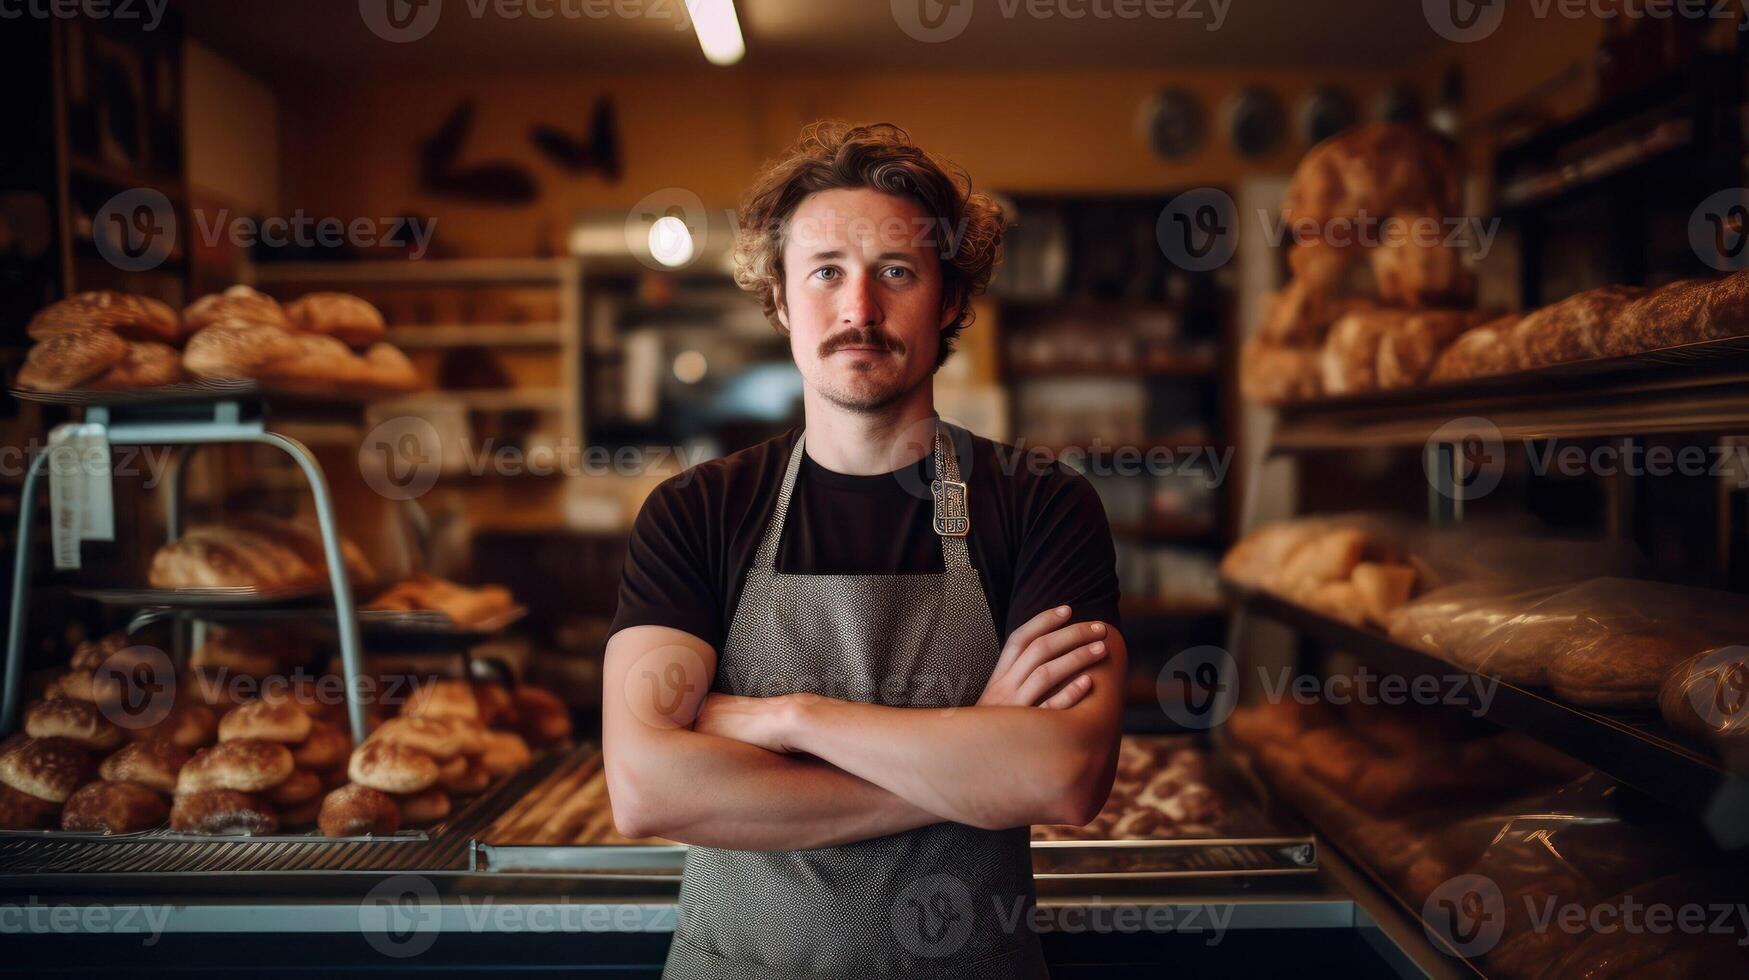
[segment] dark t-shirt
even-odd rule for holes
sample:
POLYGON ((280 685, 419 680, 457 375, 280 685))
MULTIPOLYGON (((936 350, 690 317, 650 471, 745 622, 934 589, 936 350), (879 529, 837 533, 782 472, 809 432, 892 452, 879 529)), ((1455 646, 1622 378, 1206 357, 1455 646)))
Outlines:
MULTIPOLYGON (((1120 629, 1114 546, 1101 502, 1088 480, 1058 463, 962 432, 957 444, 960 474, 969 487, 969 557, 979 575, 1000 639, 1045 609, 1066 603, 1073 607, 1070 621, 1102 620, 1120 629)), ((787 462, 800 430, 792 429, 778 437, 729 456, 699 464, 663 482, 646 500, 633 527, 612 632, 636 625, 665 625, 700 637, 720 653, 745 579, 775 506, 787 462)), ((907 574, 943 572, 942 546, 932 527, 932 504, 927 489, 935 473, 932 455, 894 473, 866 476, 839 474, 817 464, 805 451, 777 552, 777 572, 791 574, 907 574)))

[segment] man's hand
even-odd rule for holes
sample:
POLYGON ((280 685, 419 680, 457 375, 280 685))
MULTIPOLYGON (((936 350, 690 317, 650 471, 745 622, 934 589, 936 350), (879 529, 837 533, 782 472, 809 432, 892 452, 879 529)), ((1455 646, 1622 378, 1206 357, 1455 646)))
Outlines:
POLYGON ((1084 671, 1107 655, 1104 639, 1108 627, 1100 621, 1061 626, 1070 614, 1069 606, 1058 606, 1040 613, 1012 633, 1003 647, 997 665, 977 704, 981 706, 1012 706, 1066 709, 1080 702, 1092 689, 1092 677, 1084 671))
POLYGON ((792 752, 785 739, 787 715, 795 696, 751 697, 711 692, 705 697, 696 716, 694 731, 736 740, 780 753, 792 752))

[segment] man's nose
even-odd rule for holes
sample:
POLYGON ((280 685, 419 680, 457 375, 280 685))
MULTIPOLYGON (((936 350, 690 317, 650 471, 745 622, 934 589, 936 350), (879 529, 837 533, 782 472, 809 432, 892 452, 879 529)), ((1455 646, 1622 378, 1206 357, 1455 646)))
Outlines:
POLYGON ((875 325, 883 322, 884 316, 878 292, 878 284, 873 276, 853 274, 842 293, 842 304, 840 310, 841 321, 846 325, 857 326, 875 325))

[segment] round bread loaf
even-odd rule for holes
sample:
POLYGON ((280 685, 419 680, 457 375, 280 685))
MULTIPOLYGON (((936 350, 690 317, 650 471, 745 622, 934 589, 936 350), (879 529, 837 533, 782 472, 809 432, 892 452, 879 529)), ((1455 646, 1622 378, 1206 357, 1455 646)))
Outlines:
POLYGON ((353 782, 389 793, 406 794, 420 792, 436 784, 439 772, 439 765, 430 755, 404 745, 386 741, 368 740, 352 752, 347 773, 353 782))
POLYGON ((44 307, 30 321, 26 331, 32 339, 41 340, 55 334, 77 329, 100 328, 111 331, 125 339, 173 344, 180 340, 181 331, 178 313, 166 304, 148 297, 111 291, 90 291, 76 294, 44 307))
POLYGON ((36 830, 45 829, 53 825, 57 810, 56 804, 19 791, 4 783, 0 783, 0 830, 36 830))
POLYGON ((222 742, 237 739, 256 739, 284 743, 300 743, 311 733, 312 723, 310 716, 288 701, 273 702, 258 700, 240 706, 227 713, 219 722, 219 737, 222 742))
POLYGON ((69 667, 74 670, 92 671, 103 665, 110 657, 129 646, 129 638, 124 631, 117 630, 98 638, 81 641, 75 648, 69 659, 69 667))
POLYGON ((328 793, 321 803, 318 822, 320 832, 327 837, 347 837, 367 835, 391 835, 399 830, 401 819, 400 810, 394 799, 384 792, 357 784, 347 784, 328 793))
POLYGON ((94 671, 87 669, 66 671, 50 682, 44 690, 45 699, 70 699, 93 702, 96 698, 94 671))
POLYGON ((422 752, 441 762, 460 757, 463 739, 448 720, 438 717, 402 716, 388 719, 369 736, 367 741, 382 741, 403 745, 422 752))
POLYGON ((460 718, 475 721, 480 721, 480 707, 472 686, 467 681, 458 679, 441 679, 414 687, 402 711, 403 717, 460 718))
POLYGON ((294 769, 291 752, 281 743, 245 738, 226 741, 200 751, 181 770, 176 790, 177 794, 219 789, 234 790, 245 793, 257 793, 275 786, 290 777, 294 769))
POLYGON ((185 332, 192 333, 217 324, 260 325, 286 329, 290 324, 284 309, 276 300, 246 285, 237 284, 222 292, 210 294, 200 297, 184 309, 182 318, 185 332))
POLYGON ((509 732, 489 731, 486 735, 486 749, 479 759, 479 765, 494 777, 511 774, 527 767, 531 761, 531 752, 521 736, 509 732))
POLYGON ((155 387, 187 381, 187 375, 182 365, 181 352, 168 344, 148 341, 130 341, 122 359, 101 374, 87 381, 83 387, 96 390, 117 390, 155 387))
POLYGON ((95 776, 97 768, 95 759, 88 749, 76 742, 62 738, 43 738, 27 737, 11 742, 0 755, 0 782, 28 795, 57 804, 63 803, 81 786, 95 776))
POLYGON ((304 295, 286 306, 285 311, 291 324, 298 330, 331 336, 355 348, 363 348, 381 339, 386 334, 386 324, 382 313, 368 301, 350 294, 335 292, 315 292, 304 295))
POLYGON ((303 741, 292 747, 294 761, 298 768, 314 771, 326 771, 345 764, 348 754, 352 748, 351 739, 340 727, 323 720, 312 721, 311 731, 303 741))
POLYGON ((406 392, 418 390, 422 385, 417 369, 405 353, 391 344, 385 342, 372 344, 363 354, 366 371, 363 382, 370 389, 387 392, 406 392))
POLYGON ((122 744, 125 731, 105 717, 93 702, 64 698, 56 698, 37 702, 27 709, 25 717, 25 733, 33 737, 44 738, 65 738, 97 751, 108 751, 122 744))
POLYGON ((515 704, 510 692, 504 685, 490 681, 476 681, 473 685, 473 689, 480 713, 480 723, 487 728, 499 728, 514 727, 516 716, 515 704))
POLYGON ((98 769, 103 780, 138 784, 169 796, 175 792, 179 773, 190 758, 189 754, 169 738, 159 736, 130 743, 105 758, 98 769))
POLYGON ((548 745, 566 740, 572 736, 572 725, 568 710, 557 696, 543 688, 527 684, 516 687, 514 699, 519 719, 518 730, 532 744, 548 745))
POLYGON ((329 387, 343 389, 358 387, 367 382, 369 371, 366 361, 336 338, 315 334, 293 334, 298 351, 294 356, 270 361, 260 366, 255 376, 265 381, 276 382, 297 386, 329 387))
POLYGON ((189 665, 196 667, 222 667, 233 672, 256 678, 260 678, 277 673, 285 663, 280 651, 291 645, 282 639, 286 632, 281 629, 256 629, 209 626, 201 645, 191 655, 189 665))
POLYGON ((156 827, 164 823, 168 814, 168 808, 163 798, 147 787, 134 783, 102 780, 84 785, 68 799, 62 811, 61 826, 63 830, 117 834, 138 832, 156 827))
POLYGON ((396 802, 400 809, 402 824, 408 826, 425 826, 446 818, 451 812, 452 802, 448 794, 440 788, 434 787, 421 792, 397 796, 396 802))
POLYGON ((478 759, 469 759, 465 757, 457 757, 467 763, 460 772, 440 778, 439 787, 455 795, 472 795, 482 792, 490 786, 493 776, 478 759))
POLYGON ((253 379, 269 364, 298 356, 302 349, 293 333, 277 327, 227 321, 200 330, 189 338, 183 354, 183 368, 197 378, 220 380, 253 379))
POLYGON ((279 817, 282 828, 305 829, 316 825, 323 802, 322 795, 318 795, 298 805, 279 808, 279 817))
POLYGON ((211 835, 270 835, 279 829, 279 820, 275 811, 260 799, 247 793, 228 789, 212 789, 179 794, 174 798, 170 815, 170 829, 175 832, 211 835))
POLYGON ((107 329, 85 327, 53 333, 30 348, 17 376, 19 387, 43 391, 65 391, 79 388, 123 361, 129 350, 128 342, 107 329))
POLYGON ((268 801, 278 807, 298 806, 318 799, 322 793, 321 779, 316 773, 297 769, 288 779, 267 791, 264 795, 268 801))
POLYGON ((456 735, 461 754, 470 757, 477 757, 483 753, 486 747, 485 736, 488 729, 483 724, 458 718, 445 719, 456 735))

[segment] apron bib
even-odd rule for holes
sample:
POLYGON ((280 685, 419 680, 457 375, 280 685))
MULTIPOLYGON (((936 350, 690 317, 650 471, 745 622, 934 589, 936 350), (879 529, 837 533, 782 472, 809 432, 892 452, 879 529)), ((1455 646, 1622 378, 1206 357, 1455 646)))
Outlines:
MULTIPOLYGON (((1049 978, 1031 923, 1034 895, 1028 828, 991 831, 945 822, 844 846, 792 851, 757 852, 691 847, 686 858, 680 893, 680 917, 663 976, 669 980, 797 980, 826 977, 952 977, 960 980, 1049 978)), ((769 696, 806 691, 845 700, 910 707, 949 707, 974 705, 999 658, 1000 646, 976 569, 970 564, 965 536, 942 535, 944 574, 858 575, 787 575, 774 570, 784 522, 804 450, 805 431, 794 445, 773 513, 747 577, 718 665, 712 690, 736 695, 769 696)), ((935 474, 951 483, 960 477, 953 445, 938 422, 934 448, 935 474)))

